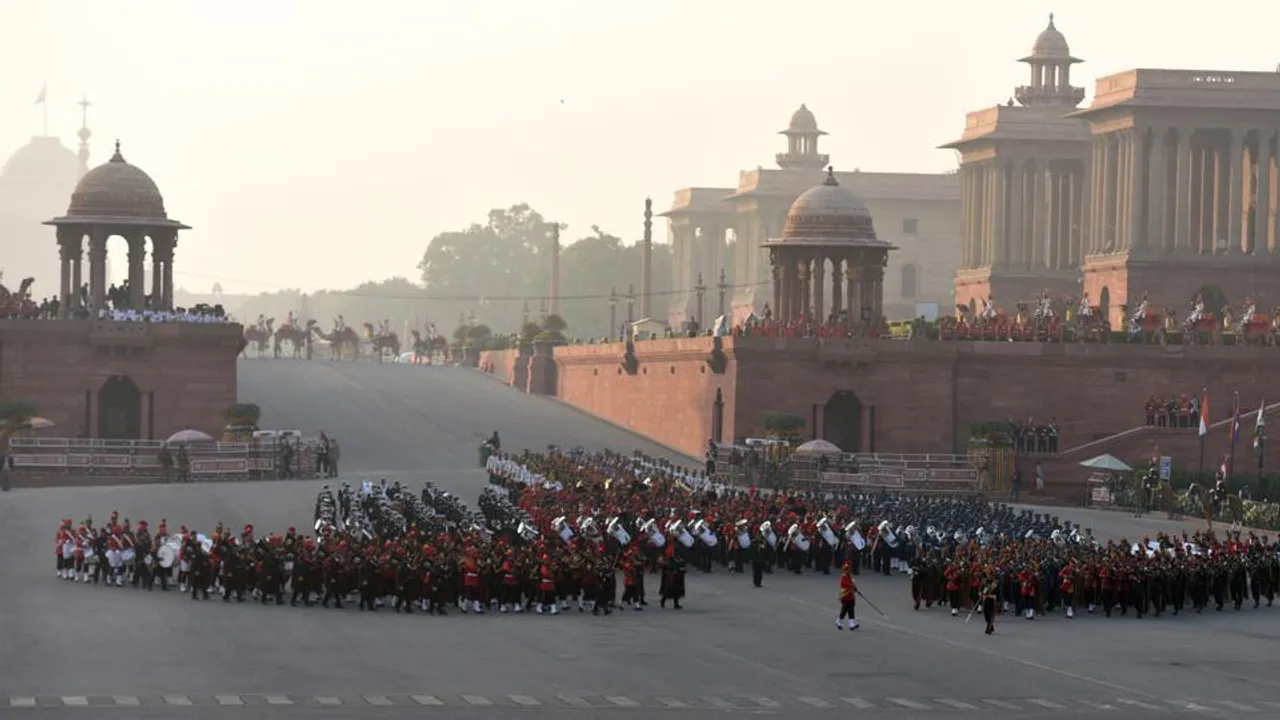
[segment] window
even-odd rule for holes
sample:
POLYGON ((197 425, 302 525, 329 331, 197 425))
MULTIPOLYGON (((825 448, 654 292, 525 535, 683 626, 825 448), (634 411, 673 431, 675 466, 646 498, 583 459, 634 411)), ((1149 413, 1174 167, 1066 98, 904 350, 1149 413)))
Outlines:
POLYGON ((904 235, 916 235, 918 230, 918 221, 914 218, 903 218, 902 231, 904 235))
POLYGON ((917 266, 913 264, 908 264, 903 266, 901 280, 901 296, 908 299, 917 297, 919 289, 919 270, 917 266))

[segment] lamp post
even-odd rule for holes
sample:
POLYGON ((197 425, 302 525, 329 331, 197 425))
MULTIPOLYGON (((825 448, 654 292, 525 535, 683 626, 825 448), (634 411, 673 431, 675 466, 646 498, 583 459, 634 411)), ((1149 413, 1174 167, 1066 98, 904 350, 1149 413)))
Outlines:
POLYGON ((524 299, 522 305, 522 311, 521 332, 523 332, 523 327, 529 324, 529 304, 527 299, 524 299))
POLYGON ((618 297, 616 287, 611 287, 608 303, 610 311, 609 318, 609 329, 606 337, 612 338, 618 329, 616 319, 618 297))
POLYGON ((727 285, 725 268, 721 268, 719 274, 719 279, 717 284, 718 296, 718 316, 723 316, 725 313, 725 305, 727 285))
POLYGON ((702 273, 698 272, 697 281, 695 288, 696 298, 694 322, 696 323, 696 329, 700 334, 704 321, 704 297, 706 289, 702 273))
POLYGON ((627 324, 629 328, 634 322, 634 306, 636 299, 634 284, 629 284, 627 300, 627 324))

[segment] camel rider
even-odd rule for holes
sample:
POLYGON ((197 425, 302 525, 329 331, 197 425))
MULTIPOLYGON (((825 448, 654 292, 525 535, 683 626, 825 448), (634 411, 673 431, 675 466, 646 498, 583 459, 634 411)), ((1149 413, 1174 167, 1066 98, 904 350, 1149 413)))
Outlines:
POLYGON ((1130 331, 1134 333, 1139 332, 1141 322, 1148 314, 1150 307, 1150 302, 1147 293, 1144 292, 1142 296, 1141 301, 1137 309, 1130 318, 1130 331))
POLYGON ((382 321, 379 334, 384 337, 388 336, 390 334, 391 330, 390 322, 389 318, 384 318, 384 320, 382 321))
POLYGON ((295 315, 293 311, 287 312, 286 325, 290 327, 294 327, 295 323, 295 315))
POLYGON ((336 317, 334 321, 334 325, 335 333, 341 332, 345 330, 345 321, 344 316, 340 314, 336 317))
POLYGON ((1051 317, 1053 316, 1052 301, 1049 291, 1045 290, 1042 294, 1039 300, 1039 304, 1037 310, 1037 316, 1042 319, 1051 317))
POLYGON ((1239 331, 1243 331, 1253 319, 1256 314, 1256 302, 1251 298, 1247 298, 1244 303, 1244 309, 1239 324, 1239 331))
POLYGON ((1092 317, 1092 307, 1089 301, 1089 296, 1087 292, 1084 292, 1079 304, 1078 312, 1081 317, 1092 317))
POLYGON ((993 295, 989 294, 985 300, 983 300, 983 308, 979 316, 982 320, 993 320, 996 315, 996 307, 994 303, 993 295))
POLYGON ((266 324, 265 315, 260 313, 257 320, 257 327, 260 329, 265 329, 266 324))
POLYGON ((1195 327, 1196 323, 1204 317, 1205 313, 1205 309, 1203 299, 1201 295, 1197 294, 1193 300, 1193 304, 1192 309, 1185 321, 1185 327, 1188 329, 1195 327))

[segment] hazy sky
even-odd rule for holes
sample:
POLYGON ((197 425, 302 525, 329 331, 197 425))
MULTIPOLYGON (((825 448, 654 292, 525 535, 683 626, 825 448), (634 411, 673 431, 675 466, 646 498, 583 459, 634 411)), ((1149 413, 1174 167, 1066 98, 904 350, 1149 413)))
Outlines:
POLYGON ((1273 71, 1280 62, 1280 4, 1227 0, 1207 6, 1188 2, 991 0, 986 3, 717 0, 651 1, 637 5, 594 1, 294 0, 0 0, 0 156, 41 132, 41 109, 32 103, 48 82, 50 131, 74 149, 81 92, 90 96, 94 164, 107 160, 111 140, 121 138, 126 157, 158 180, 171 214, 196 227, 181 244, 175 267, 180 285, 203 290, 219 279, 228 291, 345 286, 399 274, 416 277, 415 266, 431 236, 481 220, 489 208, 523 201, 570 226, 565 236, 575 239, 594 223, 630 241, 640 234, 644 196, 665 209, 674 190, 687 185, 735 185, 738 170, 771 163, 783 140, 776 135, 799 103, 807 103, 830 136, 822 142, 838 169, 937 172, 955 167, 955 156, 934 147, 960 135, 965 112, 1005 101, 1026 78, 1022 58, 1054 10, 1074 54, 1087 60, 1071 76, 1092 91, 1094 78, 1136 66, 1273 71))

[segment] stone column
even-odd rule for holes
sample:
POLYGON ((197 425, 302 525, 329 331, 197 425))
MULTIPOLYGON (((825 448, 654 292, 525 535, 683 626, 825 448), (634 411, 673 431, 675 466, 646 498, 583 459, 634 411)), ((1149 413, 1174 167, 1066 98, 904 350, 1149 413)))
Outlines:
POLYGON ((90 313, 93 318, 97 318, 100 311, 106 306, 106 254, 107 232, 95 226, 91 231, 89 252, 90 268, 90 313))
POLYGON ((1163 125, 1152 126, 1151 160, 1148 176, 1148 197, 1149 207, 1147 228, 1144 240, 1145 247, 1161 251, 1167 247, 1166 224, 1166 208, 1165 197, 1167 190, 1168 171, 1166 146, 1167 130, 1163 125))
POLYGON ((824 322, 826 318, 824 311, 824 282, 826 257, 820 253, 813 259, 812 280, 811 284, 814 320, 818 322, 824 322))
POLYGON ((1175 209, 1174 213, 1175 233, 1173 249, 1178 252, 1190 251, 1189 214, 1191 199, 1191 155, 1190 136, 1193 128, 1185 126, 1174 128, 1177 134, 1176 149, 1175 209))
POLYGON ((1111 194, 1114 199, 1114 211, 1112 236, 1113 240, 1113 251, 1121 251, 1126 248, 1128 239, 1127 234, 1128 227, 1126 210, 1128 197, 1127 171, 1129 156, 1129 137, 1126 131, 1118 131, 1112 135, 1115 145, 1115 166, 1111 194))
POLYGON ((973 194, 971 185, 972 168, 963 164, 959 170, 961 189, 961 239, 962 240, 960 270, 972 268, 972 236, 970 231, 971 213, 971 205, 973 194))
POLYGON ((1235 254, 1241 251, 1242 232, 1243 166, 1243 132, 1238 129, 1231 129, 1226 164, 1226 179, 1229 183, 1229 194, 1228 219, 1225 254, 1235 254))
POLYGON ((60 317, 66 317, 70 306, 72 273, 71 269, 72 259, 69 246, 70 242, 70 233, 59 228, 57 235, 59 249, 60 269, 59 312, 60 317))
POLYGON ((1031 244, 1029 256, 1029 266, 1034 269, 1041 269, 1045 267, 1046 234, 1048 230, 1048 222, 1046 216, 1047 203, 1045 186, 1047 170, 1042 161, 1036 161, 1031 178, 1032 211, 1031 244))
POLYGON ((1104 166, 1102 161, 1101 138, 1094 135, 1090 157, 1088 181, 1089 183, 1087 204, 1090 216, 1087 237, 1086 255, 1095 254, 1100 246, 1100 219, 1103 215, 1102 209, 1100 187, 1100 177, 1104 166))
POLYGON ((1011 268, 1025 268, 1025 255, 1026 243, 1024 213, 1024 206, 1026 199, 1023 159, 1016 155, 1010 158, 1011 165, 1008 178, 1006 193, 1008 200, 1009 216, 1006 239, 1009 248, 1008 263, 1011 268))
POLYGON ((152 239, 152 265, 151 288, 151 297, 152 309, 158 310, 162 304, 163 292, 163 264, 159 256, 156 239, 152 239))
POLYGON ((993 237, 993 253, 992 266, 1007 267, 1009 257, 1007 232, 1008 212, 1007 164, 1004 160, 997 158, 993 163, 994 186, 993 191, 994 220, 993 237))
POLYGON ((127 237, 128 247, 128 264, 129 302, 131 309, 138 311, 145 310, 145 272, 146 236, 136 232, 127 237))
POLYGON ((72 296, 71 307, 76 310, 82 309, 81 289, 83 284, 82 274, 83 256, 83 244, 84 236, 81 230, 77 228, 74 240, 70 243, 72 282, 72 296))
POLYGON ((779 251, 775 249, 770 249, 771 261, 772 286, 773 296, 771 308, 773 312, 774 317, 778 319, 782 318, 782 299, 784 295, 783 278, 783 274, 777 256, 779 251))
POLYGON ((1135 129, 1131 138, 1133 161, 1130 177, 1130 190, 1131 204, 1129 218, 1129 244, 1131 248, 1135 247, 1145 249, 1148 243, 1146 233, 1146 228, 1143 224, 1143 214, 1147 206, 1149 183, 1149 154, 1147 147, 1145 130, 1135 129))
POLYGON ((838 317, 842 309, 842 276, 843 270, 842 265, 843 259, 837 256, 831 259, 832 266, 831 287, 832 313, 838 317))
POLYGON ((852 256, 846 259, 846 295, 847 299, 846 306, 851 323, 859 323, 861 315, 860 290, 862 275, 862 270, 857 256, 852 256))
POLYGON ((1088 163, 1081 163, 1075 166, 1069 177, 1068 190, 1068 198, 1070 210, 1068 216, 1069 231, 1071 244, 1068 258, 1069 266, 1077 268, 1081 266, 1083 254, 1083 245, 1086 232, 1085 228, 1087 221, 1087 204, 1083 200, 1083 189, 1088 163))
POLYGON ((794 273, 794 261, 787 249, 778 248, 775 269, 779 276, 780 296, 775 311, 775 317, 781 322, 789 322, 792 316, 791 311, 792 289, 794 273))
POLYGON ((1270 175, 1271 143, 1273 131, 1257 129, 1257 151, 1254 158, 1256 169, 1256 180, 1254 188, 1254 223, 1252 235, 1247 242, 1250 254, 1265 254, 1268 246, 1269 226, 1270 175))
POLYGON ((867 271, 869 275, 868 290, 868 303, 872 310, 871 315, 871 325, 878 326, 881 322, 883 315, 883 287, 884 267, 878 258, 873 260, 867 271))
POLYGON ((997 213, 996 171, 994 161, 986 161, 984 165, 984 266, 993 268, 996 264, 996 252, 995 233, 997 213))
POLYGON ((163 259, 164 264, 163 269, 164 277, 162 287, 162 302, 160 310, 168 311, 172 311, 174 307, 173 264, 176 241, 171 240, 167 248, 167 252, 163 259))
POLYGON ((1229 141, 1225 142, 1215 139, 1213 143, 1214 167, 1212 182, 1213 194, 1210 198, 1214 218, 1209 240, 1202 247, 1201 253, 1214 254, 1220 240, 1226 241, 1229 233, 1230 181, 1229 141))
POLYGON ((811 309, 811 300, 812 296, 811 289, 811 260, 806 256, 799 259, 797 269, 799 281, 797 292, 798 296, 797 301, 799 306, 797 316, 802 317, 807 317, 811 309))

